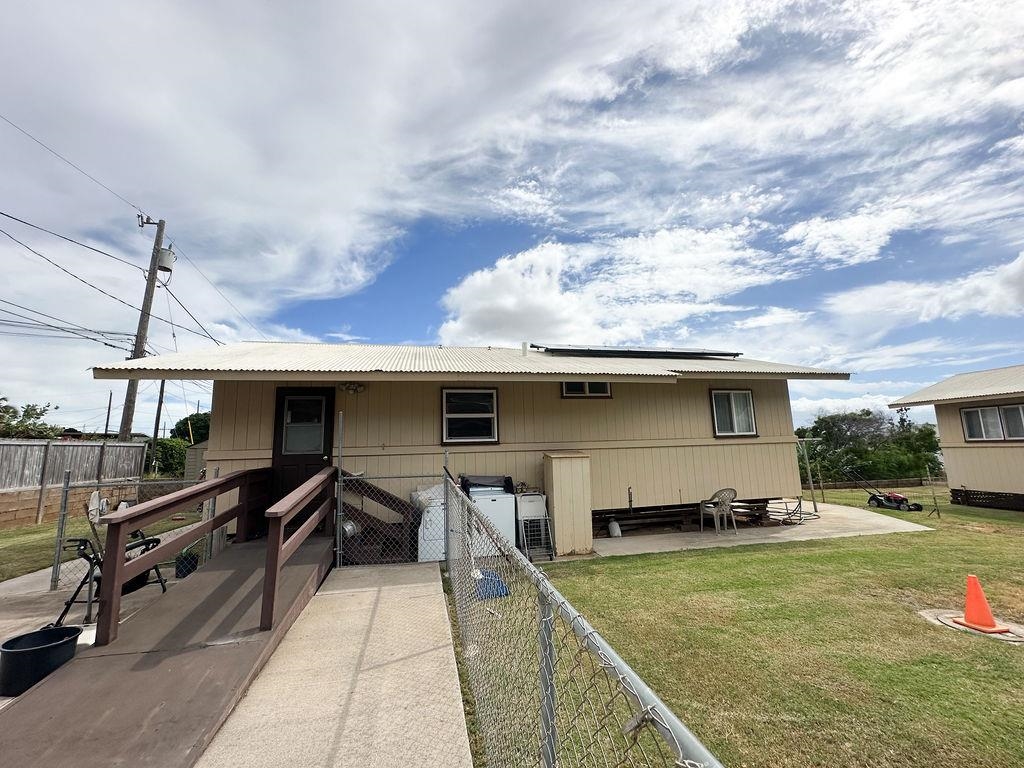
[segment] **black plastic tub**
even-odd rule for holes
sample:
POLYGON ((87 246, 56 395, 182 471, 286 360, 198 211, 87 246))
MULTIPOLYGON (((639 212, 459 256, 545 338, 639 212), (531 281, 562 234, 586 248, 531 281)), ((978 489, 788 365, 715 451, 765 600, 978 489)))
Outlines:
POLYGON ((81 627, 65 626, 47 628, 10 638, 0 645, 0 696, 18 696, 74 657, 78 639, 82 631, 81 627))

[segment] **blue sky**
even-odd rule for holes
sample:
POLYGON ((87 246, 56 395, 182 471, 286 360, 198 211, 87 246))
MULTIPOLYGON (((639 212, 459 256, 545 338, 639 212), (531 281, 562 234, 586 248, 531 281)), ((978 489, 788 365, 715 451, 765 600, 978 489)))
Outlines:
MULTIPOLYGON (((273 5, 181 3, 126 17, 110 2, 53 14, 32 6, 14 8, 0 35, 0 113, 54 147, 147 213, 167 219, 170 238, 230 299, 230 305, 182 258, 170 286, 217 338, 485 344, 531 341, 724 347, 758 358, 839 368, 856 374, 850 383, 796 382, 791 389, 798 423, 825 409, 876 407, 955 372, 1020 363, 1024 304, 1024 10, 1019 3, 787 2, 773 2, 517 3, 358 4, 310 3, 283 11, 273 5), (153 39, 173 54, 153 57, 153 39)), ((132 208, 0 122, 0 209, 99 246, 142 266, 152 230, 138 231, 132 208)), ((97 427, 110 385, 90 380, 88 368, 124 354, 89 342, 0 335, 1 389, 17 402, 52 399, 77 426, 97 427)), ((0 243, 7 278, 0 297, 91 327, 131 331, 133 311, 71 280, 9 241, 0 243)), ((8 221, 4 229, 119 296, 137 302, 143 289, 138 271, 8 221)), ((209 397, 207 385, 183 383, 167 404, 170 422, 209 397)), ((155 327, 154 352, 212 343, 155 327)), ((142 392, 136 428, 151 429, 155 387, 142 392)), ((158 290, 157 311, 187 320, 158 290)))

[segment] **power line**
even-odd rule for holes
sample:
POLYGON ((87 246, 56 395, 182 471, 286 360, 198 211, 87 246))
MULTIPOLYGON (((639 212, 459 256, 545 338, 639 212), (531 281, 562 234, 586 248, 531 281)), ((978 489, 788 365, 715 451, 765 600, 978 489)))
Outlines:
POLYGON ((197 272, 227 303, 237 314, 265 340, 268 340, 265 334, 245 315, 234 304, 214 282, 208 278, 195 262, 188 257, 181 248, 180 244, 176 244, 178 255, 182 256, 197 272))
MULTIPOLYGON (((99 338, 75 331, 69 328, 63 328, 42 323, 40 325, 49 327, 50 329, 59 331, 63 333, 69 333, 82 338, 99 343, 112 348, 128 352, 132 351, 126 347, 110 343, 110 341, 99 338)), ((12 315, 27 320, 34 320, 30 317, 7 309, 0 308, 0 312, 12 315)), ((4 335, 15 335, 9 332, 4 335)))
MULTIPOLYGON (((124 332, 104 331, 89 328, 83 325, 36 310, 8 300, 0 299, 0 303, 6 304, 42 317, 62 323, 75 328, 95 334, 106 335, 106 334, 124 336, 131 338, 133 334, 124 332)), ((5 311, 12 315, 8 310, 4 310, 0 309, 0 311, 5 311)), ((34 318, 26 318, 26 319, 34 321, 34 318)))
MULTIPOLYGON (((1 119, 40 146, 141 214, 148 216, 146 212, 137 205, 129 200, 64 156, 2 114, 0 114, 1 119)), ((189 256, 182 251, 179 245, 178 252, 197 272, 225 301, 237 314, 265 340, 268 340, 265 334, 256 326, 198 266, 189 256)))
MULTIPOLYGON (((11 240, 71 277, 76 280, 123 305, 141 313, 142 309, 125 301, 79 276, 43 254, 19 240, 5 230, 0 227, 0 232, 11 240)), ((176 326, 199 337, 205 337, 205 334, 183 326, 176 326)), ((174 325, 171 321, 154 314, 150 313, 150 317, 169 325, 174 325)))
POLYGON ((26 130, 19 126, 1 113, 0 118, 9 125, 62 161, 137 211, 145 215, 145 211, 135 204, 121 195, 63 155, 58 152, 36 137, 26 130))
POLYGON ((44 227, 32 223, 8 213, 0 210, 0 216, 2 216, 30 227, 105 256, 137 269, 145 273, 145 268, 128 260, 87 244, 65 235, 53 231, 44 227))
MULTIPOLYGON (((219 346, 224 344, 211 335, 205 327, 169 288, 165 283, 161 285, 166 291, 169 297, 173 299, 199 327, 209 339, 219 346)), ((171 315, 169 301, 168 303, 169 318, 171 315)), ((176 342, 175 338, 175 351, 177 351, 176 342)), ((173 327, 172 334, 173 336, 173 327)))

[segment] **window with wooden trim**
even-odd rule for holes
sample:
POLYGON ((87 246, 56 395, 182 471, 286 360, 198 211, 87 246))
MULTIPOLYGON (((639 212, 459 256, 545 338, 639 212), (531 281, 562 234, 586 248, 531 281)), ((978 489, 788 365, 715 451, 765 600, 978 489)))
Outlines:
POLYGON ((610 382, 562 382, 561 386, 562 398, 611 398, 610 382))
POLYGON ((493 389, 443 389, 442 394, 442 427, 444 443, 477 443, 498 441, 497 391, 493 389))
POLYGON ((716 436, 756 436, 756 428, 753 405, 752 394, 751 390, 713 390, 711 394, 714 426, 716 436))
POLYGON ((986 441, 1019 440, 1024 439, 1024 405, 1015 404, 1004 406, 991 406, 960 409, 965 439, 969 441, 986 441))

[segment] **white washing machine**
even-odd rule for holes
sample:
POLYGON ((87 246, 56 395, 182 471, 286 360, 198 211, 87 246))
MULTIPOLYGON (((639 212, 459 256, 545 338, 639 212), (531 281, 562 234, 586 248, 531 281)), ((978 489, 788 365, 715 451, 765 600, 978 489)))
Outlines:
MULTIPOLYGON (((504 537, 510 547, 514 547, 516 540, 516 498, 514 494, 506 493, 503 488, 497 487, 478 486, 470 489, 469 495, 480 511, 491 523, 494 528, 504 537)), ((474 553, 479 554, 497 554, 492 552, 488 542, 480 542, 481 551, 477 552, 477 544, 474 545, 474 553)))

